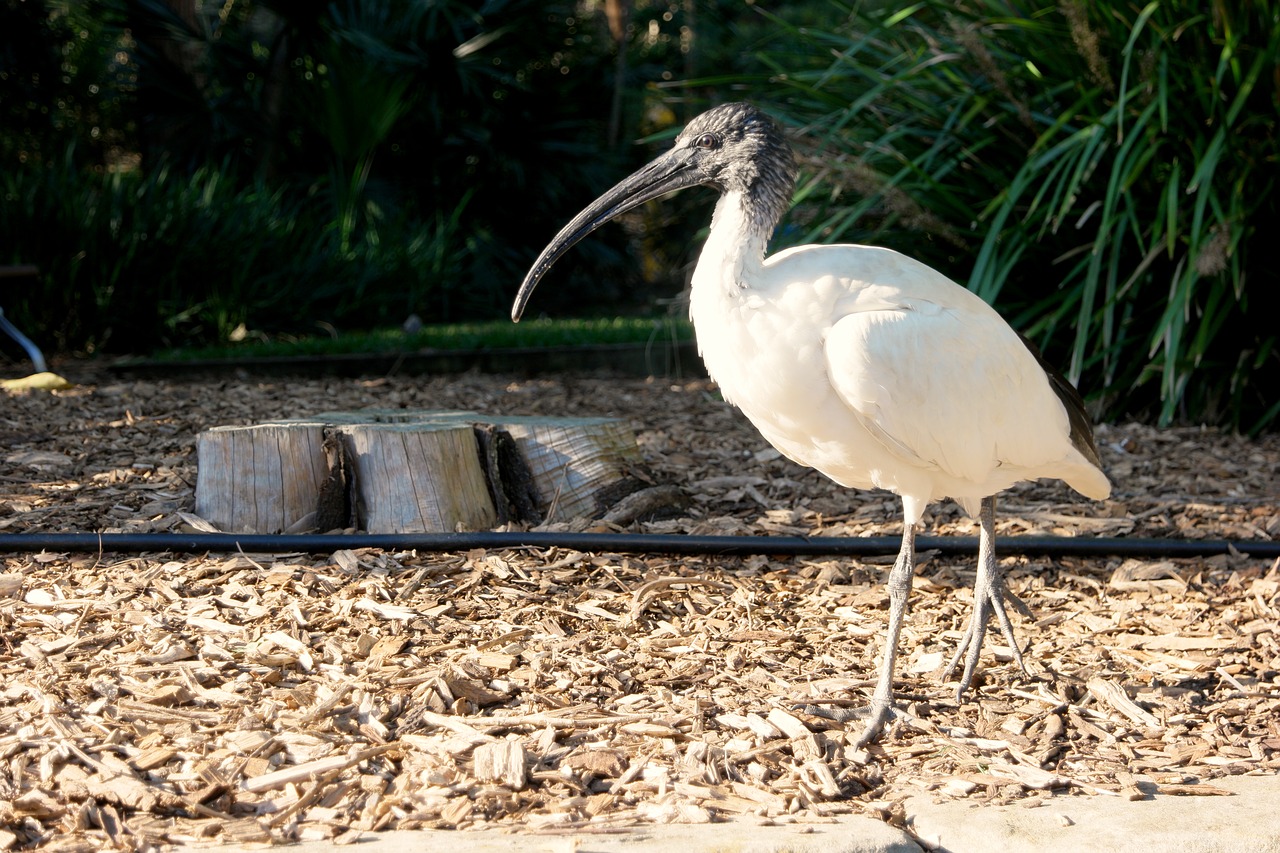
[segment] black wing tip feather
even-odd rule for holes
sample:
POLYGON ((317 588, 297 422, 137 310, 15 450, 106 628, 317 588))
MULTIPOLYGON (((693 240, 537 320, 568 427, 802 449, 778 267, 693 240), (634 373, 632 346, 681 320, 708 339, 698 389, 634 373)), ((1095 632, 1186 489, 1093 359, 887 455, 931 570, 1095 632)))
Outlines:
POLYGON ((1070 438, 1074 447, 1089 461, 1101 470, 1102 464, 1094 438, 1091 419, 1087 413, 1083 399, 1077 388, 1052 365, 1045 360, 1038 347, 1018 331, 1019 337, 1046 373, 1052 388, 1063 404, 1068 414, 1070 430, 1070 438))

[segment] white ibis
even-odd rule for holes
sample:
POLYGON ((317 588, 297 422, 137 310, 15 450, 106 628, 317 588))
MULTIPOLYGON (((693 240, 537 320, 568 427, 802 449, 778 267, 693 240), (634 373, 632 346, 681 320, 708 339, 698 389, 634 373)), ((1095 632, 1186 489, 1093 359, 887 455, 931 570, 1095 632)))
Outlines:
POLYGON ((538 257, 516 296, 511 316, 518 321, 535 286, 553 263, 592 230, 643 203, 694 184, 714 187, 721 194, 692 279, 691 319, 706 368, 723 393, 781 453, 847 487, 891 490, 903 499, 904 527, 901 547, 888 579, 890 610, 882 664, 859 744, 873 740, 894 714, 892 686, 896 649, 914 572, 914 531, 928 503, 950 496, 981 522, 974 613, 944 676, 965 658, 956 698, 961 698, 973 680, 990 615, 994 613, 1020 668, 1026 672, 1005 605, 1005 584, 994 550, 995 494, 1020 481, 1057 477, 1086 497, 1101 500, 1110 494, 1080 396, 1066 380, 1042 362, 1039 353, 979 297, 923 263, 887 249, 857 245, 805 245, 766 256, 767 242, 791 200, 796 174, 792 150, 774 121, 748 103, 729 103, 698 115, 677 137, 672 148, 603 194, 564 227, 538 257))

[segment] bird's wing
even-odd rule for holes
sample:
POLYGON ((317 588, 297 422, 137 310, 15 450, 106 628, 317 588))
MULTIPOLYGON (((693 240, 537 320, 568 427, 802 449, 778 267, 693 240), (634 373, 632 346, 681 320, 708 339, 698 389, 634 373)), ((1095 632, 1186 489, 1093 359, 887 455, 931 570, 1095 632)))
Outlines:
POLYGON ((1030 468, 1062 455, 1060 446, 1068 432, 1066 413, 1050 389, 1045 374, 1013 330, 986 304, 964 298, 946 304, 871 287, 845 303, 846 314, 827 332, 825 354, 831 387, 868 430, 905 461, 970 483, 986 483, 993 469, 1006 464, 1030 468))

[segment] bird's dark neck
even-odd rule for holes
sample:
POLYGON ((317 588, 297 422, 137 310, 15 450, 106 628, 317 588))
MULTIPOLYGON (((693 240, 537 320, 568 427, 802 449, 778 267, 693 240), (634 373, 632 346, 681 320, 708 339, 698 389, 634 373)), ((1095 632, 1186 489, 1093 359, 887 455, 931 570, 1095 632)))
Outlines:
POLYGON ((740 203, 751 231, 763 236, 765 244, 791 205, 796 179, 796 172, 790 148, 779 139, 775 144, 768 146, 754 162, 754 167, 740 191, 740 203))
POLYGON ((766 245, 789 206, 791 196, 789 188, 785 190, 777 186, 758 184, 752 190, 740 196, 740 201, 746 221, 752 233, 760 236, 766 245))

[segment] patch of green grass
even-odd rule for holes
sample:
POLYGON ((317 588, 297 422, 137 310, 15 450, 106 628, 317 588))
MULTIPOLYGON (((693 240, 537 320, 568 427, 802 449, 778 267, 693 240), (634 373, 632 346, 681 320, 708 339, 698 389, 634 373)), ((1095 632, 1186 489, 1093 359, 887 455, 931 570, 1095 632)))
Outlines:
POLYGON ((693 340, 693 329, 686 318, 655 318, 547 319, 526 320, 518 324, 504 321, 427 325, 410 335, 399 329, 391 329, 333 335, 264 337, 251 335, 244 340, 226 345, 162 351, 155 354, 153 360, 169 361, 414 352, 437 350, 507 349, 529 347, 554 347, 611 344, 683 342, 693 340))

